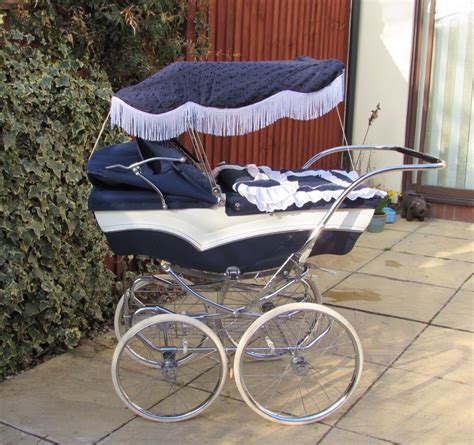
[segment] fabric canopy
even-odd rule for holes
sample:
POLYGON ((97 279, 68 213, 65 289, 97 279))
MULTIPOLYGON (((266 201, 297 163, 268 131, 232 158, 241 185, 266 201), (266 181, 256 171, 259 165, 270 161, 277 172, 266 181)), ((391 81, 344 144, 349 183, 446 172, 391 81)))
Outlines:
POLYGON ((191 129, 214 135, 240 135, 263 128, 284 117, 303 120, 314 119, 328 112, 344 99, 344 65, 336 60, 317 60, 306 57, 300 57, 290 61, 240 62, 176 62, 136 85, 124 88, 116 93, 112 99, 111 112, 111 125, 121 127, 130 134, 149 140, 155 141, 171 139, 191 129))

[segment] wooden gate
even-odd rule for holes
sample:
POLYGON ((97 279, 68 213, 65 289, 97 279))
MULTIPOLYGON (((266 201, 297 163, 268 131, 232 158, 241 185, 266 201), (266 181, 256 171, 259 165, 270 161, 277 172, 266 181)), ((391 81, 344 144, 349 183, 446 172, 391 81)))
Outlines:
MULTIPOLYGON (((347 67, 351 0, 209 0, 204 10, 201 1, 201 11, 208 15, 208 21, 210 29, 210 51, 209 60, 222 61, 287 60, 303 54, 318 59, 334 58, 343 61, 347 67)), ((228 137, 204 136, 204 145, 213 166, 222 160, 231 163, 255 163, 259 165, 268 165, 274 168, 298 168, 313 154, 325 148, 340 145, 342 140, 342 133, 337 112, 334 110, 315 121, 298 121, 283 119, 271 126, 264 129, 244 136, 228 137)), ((339 167, 338 158, 333 157, 327 159, 320 165, 325 168, 339 167)), ((194 0, 190 0, 188 23, 193 23, 195 11, 194 0)), ((344 107, 341 103, 339 111, 342 118, 344 111, 344 107)))

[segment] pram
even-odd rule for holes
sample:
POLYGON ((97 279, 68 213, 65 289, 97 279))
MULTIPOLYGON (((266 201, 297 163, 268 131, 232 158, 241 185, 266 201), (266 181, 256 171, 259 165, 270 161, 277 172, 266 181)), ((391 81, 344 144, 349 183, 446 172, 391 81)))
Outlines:
POLYGON ((343 255, 349 252, 370 221, 383 192, 364 185, 369 178, 385 172, 442 168, 445 161, 406 148, 390 146, 340 146, 314 155, 298 170, 273 170, 267 167, 220 164, 212 171, 197 131, 224 136, 243 134, 263 128, 281 118, 314 119, 328 112, 344 99, 343 64, 334 60, 318 61, 302 57, 288 62, 176 62, 139 84, 119 91, 112 99, 111 121, 136 138, 92 153, 87 170, 93 186, 89 204, 114 253, 122 255, 144 255, 160 261, 160 273, 140 276, 123 295, 116 309, 114 324, 118 342, 112 362, 112 379, 119 397, 134 413, 154 421, 181 421, 199 414, 216 399, 230 371, 245 402, 264 418, 284 424, 303 424, 318 421, 340 408, 350 398, 362 374, 363 354, 360 340, 350 323, 333 309, 324 306, 311 270, 315 267, 307 258, 326 253, 343 255), (429 163, 386 167, 358 177, 354 172, 309 169, 326 155, 357 150, 391 150, 429 163), (187 131, 195 152, 189 152, 177 138, 187 131))

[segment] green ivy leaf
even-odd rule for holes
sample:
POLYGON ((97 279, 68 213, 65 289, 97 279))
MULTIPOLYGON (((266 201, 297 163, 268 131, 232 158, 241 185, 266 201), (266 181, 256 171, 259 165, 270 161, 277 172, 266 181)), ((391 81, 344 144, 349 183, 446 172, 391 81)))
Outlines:
POLYGON ((3 142, 5 150, 7 150, 14 146, 16 141, 16 133, 14 132, 7 132, 3 134, 3 142))
POLYGON ((70 81, 69 77, 65 75, 61 75, 57 81, 56 84, 58 87, 66 87, 70 85, 70 81))
POLYGON ((52 77, 48 75, 44 75, 40 80, 38 83, 38 85, 40 88, 49 89, 51 88, 53 79, 52 78, 52 77))

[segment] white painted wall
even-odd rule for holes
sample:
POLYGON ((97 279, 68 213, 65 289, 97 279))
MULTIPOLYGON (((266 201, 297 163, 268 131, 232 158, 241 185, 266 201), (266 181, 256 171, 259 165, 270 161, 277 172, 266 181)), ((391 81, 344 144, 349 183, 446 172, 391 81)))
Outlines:
MULTIPOLYGON (((376 104, 380 102, 381 109, 377 120, 371 125, 365 144, 390 144, 404 146, 409 86, 409 80, 415 0, 361 0, 357 67, 354 112, 354 120, 352 144, 362 143, 367 127, 369 117, 376 104)), ((371 159, 372 168, 402 163, 403 157, 396 153, 374 152, 371 159)), ((379 185, 386 189, 400 191, 402 174, 397 172, 375 177, 372 185, 379 185)))

